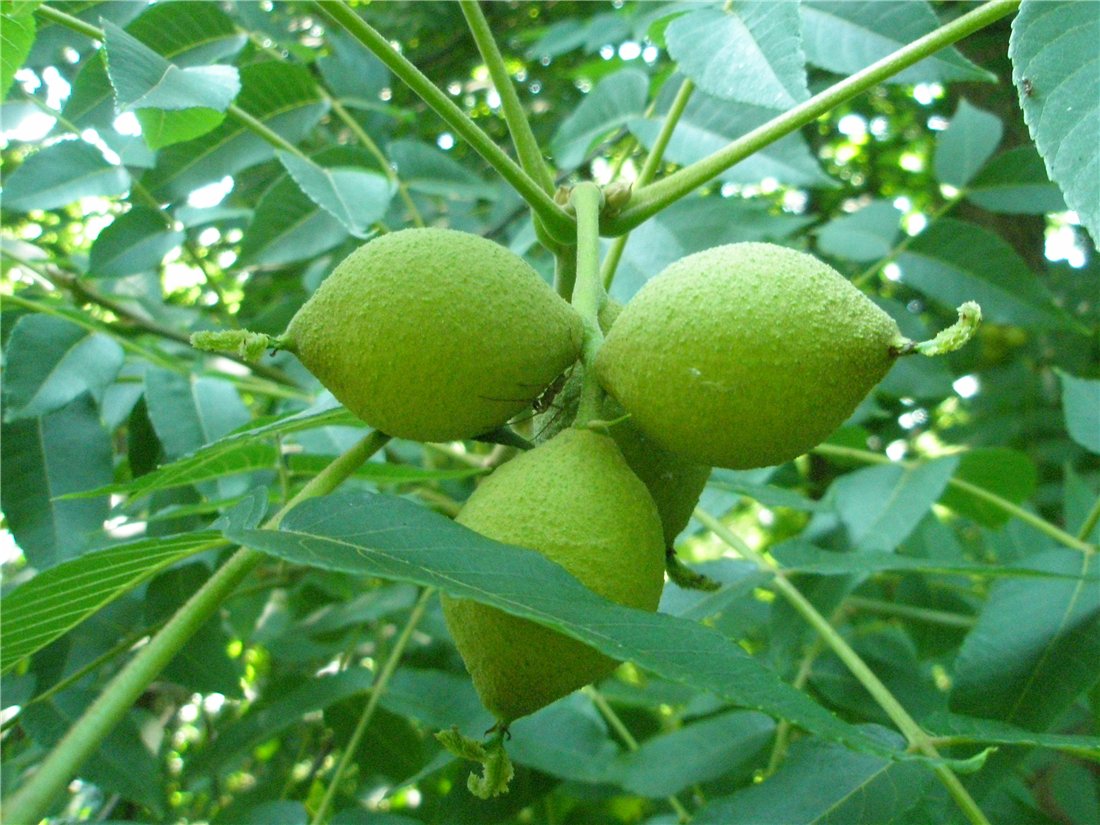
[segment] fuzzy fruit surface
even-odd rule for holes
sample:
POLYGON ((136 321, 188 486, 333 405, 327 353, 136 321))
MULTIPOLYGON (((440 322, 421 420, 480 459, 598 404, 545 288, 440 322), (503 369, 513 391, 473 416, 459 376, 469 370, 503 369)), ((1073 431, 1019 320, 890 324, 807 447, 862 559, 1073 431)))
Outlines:
POLYGON ((525 261, 507 249, 478 236, 450 229, 406 229, 371 240, 344 259, 291 320, 284 338, 285 344, 337 399, 371 426, 396 437, 433 441, 468 438, 496 428, 527 406, 553 378, 577 359, 582 339, 581 318, 525 261))
MULTIPOLYGON (((661 519, 666 547, 673 547, 676 538, 687 525, 711 474, 711 467, 694 462, 677 453, 666 449, 649 437, 628 418, 617 422, 609 427, 608 431, 618 446, 631 470, 645 484, 656 504, 661 519)), ((610 422, 623 417, 626 411, 612 398, 608 397, 604 403, 602 417, 610 422)))
POLYGON ((740 469, 780 464, 799 456, 828 437, 845 420, 896 360, 896 345, 903 339, 894 321, 830 266, 807 254, 766 243, 738 243, 713 248, 681 258, 647 283, 622 310, 598 355, 595 366, 601 385, 631 413, 633 422, 660 445, 698 463, 740 469))
MULTIPOLYGON (((605 421, 614 422, 607 427, 607 431, 615 441, 632 472, 645 484, 655 502, 661 519, 666 547, 672 547, 676 538, 688 523, 711 473, 711 467, 697 463, 662 447, 638 428, 631 418, 624 418, 626 411, 614 398, 606 396, 599 416, 605 421)), ((584 372, 583 365, 577 364, 550 409, 536 416, 534 422, 537 441, 546 440, 569 427, 576 415, 584 372)))
MULTIPOLYGON (((658 606, 664 578, 664 543, 657 508, 642 482, 630 471, 612 439, 594 432, 572 428, 495 470, 465 503, 456 521, 490 538, 534 550, 556 562, 593 591, 620 604, 652 611, 658 606)), ((616 662, 582 643, 537 624, 469 600, 442 597, 445 619, 483 704, 500 720, 509 723, 613 671, 616 662)))

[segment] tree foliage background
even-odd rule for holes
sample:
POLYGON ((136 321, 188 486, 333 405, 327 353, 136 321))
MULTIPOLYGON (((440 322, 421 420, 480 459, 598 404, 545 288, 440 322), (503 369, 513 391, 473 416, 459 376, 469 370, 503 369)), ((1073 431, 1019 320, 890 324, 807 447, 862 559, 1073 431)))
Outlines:
MULTIPOLYGON (((276 335, 338 260, 375 233, 423 223, 492 237, 553 278, 554 258, 538 241, 528 206, 488 163, 346 29, 308 2, 6 2, 3 7, 3 519, 3 782, 6 799, 48 776, 55 791, 20 811, 67 820, 244 823, 616 823, 1097 822, 1100 809, 1100 581, 1097 570, 1100 392, 1097 232, 1100 227, 1100 3, 1026 2, 951 46, 832 108, 672 202, 629 234, 610 291, 621 302, 674 259, 722 243, 761 239, 813 252, 853 279, 918 340, 949 324, 962 300, 979 300, 986 320, 972 345, 944 359, 900 363, 826 445, 782 468, 713 474, 695 519, 677 541, 681 559, 723 585, 712 594, 667 585, 659 617, 641 617, 572 595, 568 575, 525 581, 516 555, 448 528, 499 447, 390 441, 328 497, 313 498, 282 520, 283 534, 255 529, 368 433, 285 352, 252 365, 191 350, 191 331, 243 327, 276 335), (433 587, 527 614, 631 661, 609 679, 514 724, 507 747, 517 769, 509 793, 483 802, 465 789, 471 765, 452 758, 432 735, 453 725, 475 737, 490 725, 444 627, 433 587), (173 616, 200 616, 162 666, 136 676, 122 667, 174 625, 173 616), (264 550, 199 612, 192 597, 221 587, 241 541, 264 550), (92 702, 132 694, 109 724, 88 726, 92 702), (492 559, 499 574, 485 587, 472 557, 492 559)), ((635 180, 687 78, 693 88, 655 174, 659 181, 980 5, 963 1, 731 3, 496 2, 481 7, 556 182, 635 180)), ((500 147, 512 153, 499 95, 457 2, 387 2, 353 6, 500 147)))

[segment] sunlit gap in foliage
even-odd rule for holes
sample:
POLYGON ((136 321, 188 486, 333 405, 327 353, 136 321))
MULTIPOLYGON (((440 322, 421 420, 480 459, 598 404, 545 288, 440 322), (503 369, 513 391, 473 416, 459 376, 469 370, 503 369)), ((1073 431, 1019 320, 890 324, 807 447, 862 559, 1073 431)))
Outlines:
POLYGON ((1079 216, 1073 211, 1048 214, 1045 235, 1044 256, 1051 262, 1065 261, 1068 265, 1076 269, 1084 267, 1088 259, 1086 241, 1082 237, 1079 216))
POLYGON ((964 375, 953 382, 952 386, 956 394, 962 398, 967 399, 972 397, 980 391, 980 382, 976 375, 964 375))
POLYGON ((23 554, 21 549, 15 541, 14 536, 6 529, 0 529, 0 565, 5 565, 20 562, 23 558, 23 554))
POLYGON ((913 87, 912 94, 913 98, 919 103, 926 106, 943 97, 945 93, 944 87, 938 83, 918 83, 913 87))
POLYGON ((188 195, 187 201, 188 205, 197 208, 208 208, 218 205, 233 190, 234 182, 232 176, 225 176, 219 181, 197 188, 188 195))

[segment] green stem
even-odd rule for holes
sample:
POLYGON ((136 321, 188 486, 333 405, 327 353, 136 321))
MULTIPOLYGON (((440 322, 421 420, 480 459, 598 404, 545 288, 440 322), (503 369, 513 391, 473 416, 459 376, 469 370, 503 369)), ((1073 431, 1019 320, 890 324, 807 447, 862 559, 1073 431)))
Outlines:
POLYGON ((1082 540, 1086 541, 1095 528, 1097 523, 1100 522, 1100 498, 1098 498, 1087 516, 1078 532, 1077 537, 1082 540))
MULTIPOLYGON (((664 119, 659 133, 639 173, 634 185, 639 188, 645 187, 653 180, 662 161, 669 142, 695 89, 693 82, 685 77, 664 119)), ((629 237, 629 232, 616 236, 604 261, 601 276, 605 291, 610 288, 629 237)))
POLYGON ((597 317, 603 294, 599 271, 599 216, 603 200, 603 194, 595 183, 584 182, 575 186, 570 197, 577 217, 577 257, 576 284, 573 291, 572 304, 582 319, 584 326, 584 341, 582 349, 582 361, 585 371, 575 422, 579 426, 598 417, 602 399, 600 388, 596 380, 594 367, 596 355, 603 341, 603 335, 597 317))
MULTIPOLYGON (((636 739, 598 689, 593 685, 589 685, 583 690, 591 699, 605 719, 631 752, 639 750, 640 746, 636 739)), ((689 823, 692 818, 691 814, 675 795, 669 795, 666 799, 678 816, 680 823, 689 823)))
POLYGON ((976 623, 976 617, 930 609, 899 603, 854 596, 850 596, 845 599, 844 606, 849 608, 905 618, 928 623, 970 630, 976 623))
POLYGON ((47 19, 65 26, 70 29, 76 31, 100 42, 104 41, 104 34, 102 30, 78 18, 47 5, 41 5, 34 12, 47 19))
POLYGON ((559 295, 567 301, 571 301, 576 281, 577 271, 576 247, 561 246, 555 252, 555 262, 554 285, 559 295))
MULTIPOLYGON (((948 480, 948 485, 990 504, 1013 517, 1026 523, 1064 545, 1089 555, 1096 552, 1097 548, 1083 539, 1073 535, 1052 524, 1041 517, 992 492, 964 480, 953 477, 948 480)), ((894 461, 887 456, 859 449, 824 443, 813 448, 812 452, 828 457, 853 460, 866 464, 894 464, 909 469, 917 468, 921 462, 911 461, 894 461)))
POLYGON ((685 196, 740 161, 821 116, 840 104, 864 92, 908 67, 1013 12, 1022 0, 991 0, 985 4, 905 46, 755 129, 712 154, 635 193, 631 205, 618 216, 606 222, 603 228, 606 234, 617 235, 630 230, 673 202, 685 196))
POLYGON ((422 617, 430 599, 435 593, 435 589, 429 587, 422 591, 377 678, 372 685, 367 703, 347 744, 324 796, 311 821, 311 825, 320 825, 325 821, 340 784, 369 725, 380 699, 402 656, 415 629, 422 617))
MULTIPOLYGON (((917 723, 888 689, 832 625, 796 587, 784 575, 776 563, 753 549, 717 519, 697 507, 694 516, 725 543, 746 559, 753 561, 761 570, 776 573, 773 583, 776 590, 817 632, 829 647, 895 724, 908 741, 909 745, 931 759, 937 760, 941 758, 928 735, 917 723)), ((933 765, 933 770, 967 818, 975 825, 990 825, 989 821, 949 766, 941 762, 933 765)))
MULTIPOLYGON (((786 753, 792 726, 788 720, 782 718, 777 724, 776 733, 768 763, 764 775, 769 778, 777 771, 786 753)), ((814 642, 803 657, 792 686, 799 690, 804 688, 812 672, 813 664, 826 647, 823 636, 815 636, 814 642)))
MULTIPOLYGON (((5 807, 5 820, 14 823, 36 823, 45 815, 51 803, 124 716, 148 686, 202 625, 215 613, 221 604, 265 556, 256 551, 241 547, 173 615, 164 626, 105 687, 96 700, 68 730, 22 787, 14 794, 5 807)), ((265 529, 276 529, 287 512, 303 500, 328 494, 390 439, 380 432, 371 432, 317 475, 292 499, 264 525, 265 529)))
MULTIPOLYGON (((460 0, 460 5, 470 31, 487 68, 500 99, 503 114, 522 169, 549 195, 553 195, 555 188, 554 175, 545 162, 537 140, 532 131, 526 115, 490 27, 477 0, 460 0)), ((533 222, 539 243, 554 252, 561 246, 549 235, 536 214, 533 222)))
MULTIPOLYGON (((920 235, 907 235, 900 241, 883 257, 851 280, 854 286, 862 287, 876 274, 903 254, 920 235)), ((928 217, 927 224, 931 225, 949 212, 965 198, 966 190, 960 189, 956 194, 950 198, 928 217)))
POLYGON ((485 63, 501 102, 502 111, 522 168, 549 196, 555 192, 555 183, 553 174, 544 161, 541 149, 535 137, 488 22, 477 0, 460 0, 460 6, 479 51, 485 63))
POLYGON ((527 203, 554 239, 563 243, 571 243, 575 230, 572 220, 534 180, 502 151, 473 121, 406 58, 394 49, 384 37, 361 18, 341 0, 315 0, 315 5, 329 18, 341 26, 367 48, 405 83, 514 188, 527 203))
POLYGON ((326 93, 325 96, 336 115, 355 136, 359 142, 379 163, 382 171, 398 191, 399 196, 404 204, 414 225, 418 227, 425 227, 425 222, 421 213, 412 199, 407 186, 396 173, 389 160, 361 125, 337 99, 326 93))
POLYGON ((228 114, 276 148, 286 151, 307 162, 313 163, 303 152, 265 124, 235 104, 230 104, 226 110, 228 114))
MULTIPOLYGON (((10 718, 0 726, 0 731, 5 731, 22 720, 22 715, 26 708, 47 700, 81 679, 107 662, 131 649, 138 641, 157 630, 164 622, 148 627, 144 627, 139 630, 126 635, 117 643, 105 652, 71 674, 57 682, 22 705, 19 714, 10 718)), ((217 544, 224 545, 224 541, 217 544)))

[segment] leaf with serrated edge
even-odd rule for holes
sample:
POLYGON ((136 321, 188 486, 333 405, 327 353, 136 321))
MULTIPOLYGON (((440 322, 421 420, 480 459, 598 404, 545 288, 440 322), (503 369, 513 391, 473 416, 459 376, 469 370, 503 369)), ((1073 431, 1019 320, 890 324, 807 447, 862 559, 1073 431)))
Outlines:
POLYGON ((434 586, 455 597, 472 599, 546 625, 616 658, 630 660, 669 679, 707 689, 735 703, 787 719, 800 727, 859 749, 876 748, 870 740, 785 683, 721 634, 697 623, 620 606, 599 597, 551 561, 535 552, 496 543, 412 502, 384 495, 339 494, 302 503, 288 514, 278 531, 234 531, 227 534, 231 539, 295 563, 434 586))
POLYGON ((1013 75, 1025 121, 1044 161, 1050 178, 1060 186, 1070 209, 1075 210, 1096 244, 1100 242, 1100 140, 1100 3, 1071 0, 1064 2, 1025 0, 1013 20, 1009 51, 1013 75))

